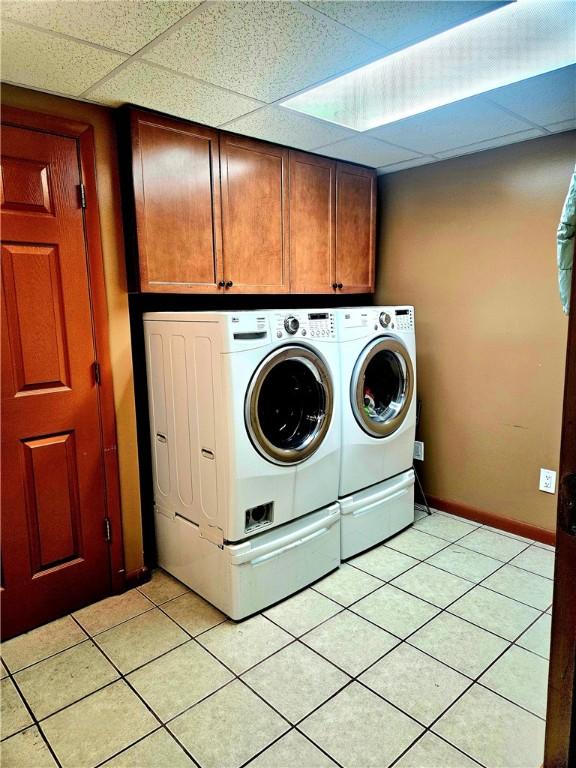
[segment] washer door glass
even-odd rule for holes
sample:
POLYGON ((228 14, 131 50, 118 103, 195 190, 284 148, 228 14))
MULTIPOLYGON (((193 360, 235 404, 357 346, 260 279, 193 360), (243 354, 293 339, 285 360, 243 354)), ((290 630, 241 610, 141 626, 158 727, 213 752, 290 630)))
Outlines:
POLYGON ((386 437, 396 431, 404 421, 412 399, 414 380, 413 366, 407 349, 399 340, 389 337, 384 337, 376 340, 366 347, 358 359, 353 374, 351 386, 351 403, 354 414, 359 424, 365 432, 376 437, 386 437))
POLYGON ((322 359, 312 351, 302 347, 283 347, 264 360, 254 375, 247 393, 245 413, 247 427, 253 444, 265 458, 279 464, 293 464, 306 459, 318 449, 324 439, 332 418, 333 389, 329 373, 322 359))

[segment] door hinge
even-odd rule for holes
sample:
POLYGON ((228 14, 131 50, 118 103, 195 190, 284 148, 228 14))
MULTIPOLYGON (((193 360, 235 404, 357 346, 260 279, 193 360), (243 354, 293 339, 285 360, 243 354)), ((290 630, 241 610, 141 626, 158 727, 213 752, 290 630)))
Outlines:
POLYGON ((562 477, 560 488, 559 519, 559 526, 570 535, 576 536, 576 473, 571 473, 562 477))
POLYGON ((78 185, 80 204, 81 208, 85 209, 87 206, 86 191, 85 186, 82 182, 78 185))
POLYGON ((93 370, 94 381, 96 385, 100 385, 101 381, 101 370, 100 365, 98 361, 94 361, 93 366, 92 364, 93 370))
POLYGON ((111 542, 112 537, 111 530, 111 524, 110 519, 106 517, 105 519, 104 517, 104 531, 105 541, 107 542, 111 542))

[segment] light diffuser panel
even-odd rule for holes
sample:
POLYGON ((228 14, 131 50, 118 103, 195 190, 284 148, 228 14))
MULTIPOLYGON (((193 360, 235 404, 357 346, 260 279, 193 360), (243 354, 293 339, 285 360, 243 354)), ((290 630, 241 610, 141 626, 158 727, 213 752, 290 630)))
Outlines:
POLYGON ((285 100, 281 106, 359 131, 366 131, 428 110, 576 63, 576 3, 563 1, 519 0, 377 61, 285 100))

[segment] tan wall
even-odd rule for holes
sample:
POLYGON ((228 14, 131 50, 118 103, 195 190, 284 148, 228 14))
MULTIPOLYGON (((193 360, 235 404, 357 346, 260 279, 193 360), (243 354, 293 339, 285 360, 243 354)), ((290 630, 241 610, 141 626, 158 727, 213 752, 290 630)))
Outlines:
POLYGON ((559 303, 555 263, 555 233, 574 164, 576 145, 574 132, 547 137, 389 175, 380 180, 381 229, 377 302, 416 305, 418 389, 423 402, 421 436, 425 443, 425 487, 430 495, 548 529, 554 529, 557 497, 538 491, 539 467, 558 469, 567 321, 559 303))
POLYGON ((114 396, 116 411, 125 558, 125 567, 128 572, 136 570, 143 565, 140 501, 131 351, 119 190, 115 138, 111 110, 84 103, 11 86, 2 85, 2 104, 77 120, 93 125, 95 136, 97 182, 110 332, 110 349, 114 383, 114 396))

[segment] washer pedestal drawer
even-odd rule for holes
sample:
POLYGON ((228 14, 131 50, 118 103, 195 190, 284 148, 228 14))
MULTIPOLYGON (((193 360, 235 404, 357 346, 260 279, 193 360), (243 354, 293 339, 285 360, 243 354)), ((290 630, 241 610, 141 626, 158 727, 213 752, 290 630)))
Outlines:
POLYGON ((341 555, 343 561, 385 540, 414 522, 414 471, 411 469, 403 473, 340 500, 341 514, 341 555))
POLYGON ((184 518, 156 507, 155 517, 159 565, 234 620, 245 618, 298 591, 336 568, 340 565, 340 512, 338 502, 327 507, 239 543, 217 545, 202 537, 198 526, 184 518))

